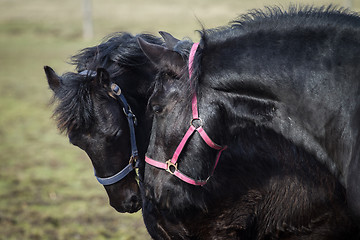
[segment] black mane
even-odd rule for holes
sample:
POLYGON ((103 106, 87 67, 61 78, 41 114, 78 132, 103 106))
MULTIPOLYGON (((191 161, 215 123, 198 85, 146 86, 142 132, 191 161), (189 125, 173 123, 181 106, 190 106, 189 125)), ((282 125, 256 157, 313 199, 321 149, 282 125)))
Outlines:
MULTIPOLYGON (((319 31, 333 29, 337 31, 360 31, 360 15, 347 9, 335 7, 331 5, 317 8, 310 6, 300 7, 292 6, 287 10, 277 7, 268 7, 264 10, 255 9, 246 14, 240 15, 237 19, 232 21, 226 26, 210 29, 204 29, 198 32, 201 34, 200 46, 194 60, 194 74, 191 81, 191 85, 196 87, 189 88, 193 91, 197 88, 199 77, 201 71, 200 66, 203 53, 211 51, 216 48, 219 44, 225 44, 245 35, 250 34, 269 33, 273 34, 277 32, 292 31, 297 31, 300 29, 312 29, 314 32, 319 31)), ((188 54, 185 50, 180 53, 184 55, 188 54)))
POLYGON ((210 37, 212 41, 221 41, 225 39, 228 41, 232 38, 238 37, 247 33, 252 33, 255 31, 267 31, 271 30, 276 31, 282 31, 287 29, 294 30, 295 27, 302 28, 315 28, 324 27, 329 28, 336 27, 338 30, 341 25, 345 29, 360 27, 359 14, 348 9, 338 7, 330 5, 321 7, 306 6, 304 7, 291 6, 286 10, 276 6, 274 7, 267 7, 266 10, 255 9, 239 16, 238 18, 230 22, 228 26, 210 29, 200 31, 201 35, 201 39, 205 44, 210 37))
MULTIPOLYGON (((146 64, 150 64, 149 60, 145 57, 137 43, 137 38, 141 37, 152 43, 161 45, 162 41, 158 38, 149 34, 140 34, 134 36, 128 33, 123 32, 110 35, 100 44, 96 46, 83 49, 77 54, 71 57, 71 64, 75 65, 78 72, 86 70, 91 70, 95 71, 99 68, 103 68, 108 71, 112 80, 118 84, 122 81, 121 75, 125 74, 129 71, 134 71, 141 76, 146 64)), ((59 131, 68 133, 72 130, 79 128, 86 130, 90 128, 93 123, 94 117, 93 97, 97 97, 98 102, 109 97, 105 89, 96 82, 94 77, 68 72, 61 76, 61 80, 64 85, 54 96, 54 100, 59 99, 59 103, 54 112, 54 117, 57 119, 59 131)), ((134 81, 126 83, 122 82, 122 87, 128 87, 130 92, 139 90, 133 87, 134 81)))
POLYGON ((344 27, 348 27, 352 26, 356 27, 360 26, 358 14, 347 9, 340 8, 331 5, 319 7, 307 6, 303 7, 291 6, 287 11, 279 7, 267 7, 265 11, 255 9, 246 14, 241 15, 235 20, 230 23, 232 29, 241 29, 244 31, 258 29, 260 30, 265 29, 284 29, 295 26, 309 27, 328 26, 326 27, 334 26, 339 27, 339 25, 343 25, 344 27))
MULTIPOLYGON (((96 86, 92 84, 94 79, 93 77, 84 76, 69 72, 62 75, 61 79, 63 87, 58 90, 54 95, 54 101, 58 99, 60 100, 54 111, 53 115, 57 121, 58 125, 58 129, 62 132, 66 132, 66 134, 73 130, 79 129, 81 127, 83 129, 89 129, 93 121, 93 102, 91 94, 94 90, 96 86)), ((103 96, 107 93, 103 92, 103 96)))
POLYGON ((117 75, 121 74, 124 69, 120 66, 136 68, 148 62, 148 59, 144 55, 138 45, 137 38, 140 37, 151 43, 162 45, 162 41, 158 38, 149 34, 139 34, 135 36, 125 32, 114 33, 106 37, 100 45, 95 46, 83 49, 77 54, 71 57, 71 63, 76 66, 76 70, 80 72, 86 69, 91 70, 95 70, 98 68, 105 68, 109 73, 117 75))

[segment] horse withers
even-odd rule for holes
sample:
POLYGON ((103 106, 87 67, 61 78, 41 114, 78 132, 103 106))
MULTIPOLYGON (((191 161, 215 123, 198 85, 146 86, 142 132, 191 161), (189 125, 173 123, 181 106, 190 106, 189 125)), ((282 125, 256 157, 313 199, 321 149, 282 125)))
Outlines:
POLYGON ((144 186, 147 200, 159 209, 164 220, 160 222, 167 231, 168 239, 359 239, 359 230, 353 219, 359 216, 357 206, 358 177, 353 175, 358 171, 359 132, 360 88, 359 76, 360 36, 360 19, 357 15, 331 8, 316 8, 290 9, 287 13, 275 8, 267 12, 258 11, 245 15, 230 26, 217 29, 203 30, 199 46, 185 41, 172 42, 169 48, 152 44, 139 38, 139 43, 145 54, 159 69, 156 86, 149 102, 154 117, 146 159, 144 186))

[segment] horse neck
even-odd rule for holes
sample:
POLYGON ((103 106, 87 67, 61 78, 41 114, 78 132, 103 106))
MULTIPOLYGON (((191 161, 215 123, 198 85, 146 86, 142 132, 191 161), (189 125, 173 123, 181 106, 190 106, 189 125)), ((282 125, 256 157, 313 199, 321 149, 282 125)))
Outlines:
MULTIPOLYGON (((332 30, 330 34, 328 29, 323 28, 306 41, 302 40, 307 37, 311 30, 302 29, 297 38, 292 38, 292 32, 287 31, 281 32, 262 32, 263 37, 258 36, 256 32, 228 40, 226 44, 213 42, 207 44, 202 54, 202 60, 203 82, 225 95, 230 96, 230 100, 226 101, 227 109, 234 115, 234 127, 236 121, 241 123, 248 121, 272 129, 316 156, 319 160, 327 165, 332 172, 338 175, 337 169, 343 169, 339 165, 343 161, 348 161, 355 142, 351 135, 351 128, 348 117, 355 109, 353 101, 358 98, 357 90, 359 86, 356 61, 352 61, 356 56, 354 45, 338 42, 337 39, 346 39, 350 37, 341 31, 332 30), (331 64, 342 61, 349 63, 345 66, 331 64), (328 60, 328 65, 324 64, 324 58, 328 60), (340 137, 344 135, 350 136, 346 138, 340 137), (335 51, 341 58, 335 56, 335 51), (325 134, 331 132, 331 137, 325 134)), ((357 31, 353 31, 353 35, 359 35, 357 31)))

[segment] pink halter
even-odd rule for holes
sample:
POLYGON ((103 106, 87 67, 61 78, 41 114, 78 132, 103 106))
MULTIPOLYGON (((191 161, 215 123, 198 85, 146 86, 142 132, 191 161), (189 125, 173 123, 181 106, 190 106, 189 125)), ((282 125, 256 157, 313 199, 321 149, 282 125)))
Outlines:
MULTIPOLYGON (((175 151, 171 159, 165 162, 166 163, 157 161, 145 156, 145 161, 149 164, 156 167, 163 169, 174 175, 185 182, 194 185, 201 186, 205 185, 214 172, 220 158, 221 154, 228 146, 223 147, 213 142, 202 127, 202 120, 199 118, 196 93, 195 93, 192 99, 192 119, 189 128, 178 146, 175 151), (210 176, 205 180, 196 180, 187 176, 183 173, 178 170, 177 166, 177 162, 178 158, 184 147, 186 143, 195 131, 197 131, 208 146, 214 149, 219 151, 216 158, 215 164, 212 171, 210 176), (200 121, 200 127, 194 127, 194 121, 200 121)), ((189 78, 190 80, 193 72, 193 62, 196 51, 198 47, 199 43, 194 43, 191 49, 189 57, 189 78)))

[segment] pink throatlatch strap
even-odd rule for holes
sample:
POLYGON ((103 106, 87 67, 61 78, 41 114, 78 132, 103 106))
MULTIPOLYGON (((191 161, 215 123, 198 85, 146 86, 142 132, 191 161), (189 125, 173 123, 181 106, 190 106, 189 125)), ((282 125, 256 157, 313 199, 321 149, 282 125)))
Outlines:
MULTIPOLYGON (((223 147, 213 142, 202 127, 202 122, 200 118, 199 118, 196 93, 195 92, 192 101, 192 119, 191 124, 174 153, 172 158, 165 162, 166 163, 157 161, 145 156, 145 161, 149 164, 156 167, 163 169, 174 175, 183 181, 193 185, 202 186, 206 184, 209 179, 213 174, 220 158, 221 154, 228 147, 226 146, 223 147), (216 157, 216 159, 211 175, 205 180, 196 180, 189 177, 177 169, 177 161, 184 147, 189 139, 196 130, 208 146, 214 149, 219 151, 216 157), (200 122, 200 126, 196 127, 192 124, 195 120, 200 122)), ((193 71, 193 63, 195 54, 198 47, 200 43, 194 43, 191 49, 189 57, 189 79, 191 79, 193 71)))

